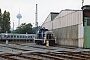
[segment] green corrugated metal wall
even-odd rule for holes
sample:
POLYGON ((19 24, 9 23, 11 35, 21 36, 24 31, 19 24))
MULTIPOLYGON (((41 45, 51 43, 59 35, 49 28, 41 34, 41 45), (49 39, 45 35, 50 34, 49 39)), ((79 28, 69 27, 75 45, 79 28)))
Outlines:
POLYGON ((90 18, 84 17, 84 25, 85 23, 84 28, 84 48, 90 48, 90 22, 90 18), (89 24, 87 24, 88 22, 89 24))

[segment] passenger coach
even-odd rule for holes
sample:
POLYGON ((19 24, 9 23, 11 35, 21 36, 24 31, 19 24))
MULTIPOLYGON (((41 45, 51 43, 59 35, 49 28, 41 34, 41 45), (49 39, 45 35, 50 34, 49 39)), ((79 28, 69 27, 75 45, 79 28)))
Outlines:
POLYGON ((35 36, 35 34, 13 34, 9 33, 7 34, 5 33, 1 33, 0 36, 0 40, 7 40, 5 39, 12 40, 25 40, 25 39, 29 40, 33 40, 35 36))

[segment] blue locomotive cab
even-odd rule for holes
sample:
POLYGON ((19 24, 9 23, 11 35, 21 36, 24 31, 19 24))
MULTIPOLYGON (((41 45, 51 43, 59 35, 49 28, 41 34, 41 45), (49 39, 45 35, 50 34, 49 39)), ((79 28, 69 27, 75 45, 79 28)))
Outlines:
POLYGON ((46 44, 46 40, 47 42, 48 40, 50 45, 54 45, 56 41, 56 37, 55 39, 53 32, 47 29, 43 28, 39 29, 39 30, 36 35, 36 39, 35 37, 34 41, 37 45, 38 44, 46 44))
POLYGON ((39 39, 44 39, 45 35, 45 32, 50 30, 43 28, 41 28, 36 35, 36 38, 39 39))

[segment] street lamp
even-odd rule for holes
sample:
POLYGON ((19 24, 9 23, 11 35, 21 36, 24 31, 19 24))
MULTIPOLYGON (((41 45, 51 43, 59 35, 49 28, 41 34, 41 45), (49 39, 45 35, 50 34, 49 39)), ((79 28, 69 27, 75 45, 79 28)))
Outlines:
POLYGON ((5 35, 6 37, 6 45, 8 45, 8 43, 7 36, 8 38, 7 30, 5 35))
POLYGON ((28 36, 26 31, 26 33, 26 44, 27 42, 27 38, 28 36))

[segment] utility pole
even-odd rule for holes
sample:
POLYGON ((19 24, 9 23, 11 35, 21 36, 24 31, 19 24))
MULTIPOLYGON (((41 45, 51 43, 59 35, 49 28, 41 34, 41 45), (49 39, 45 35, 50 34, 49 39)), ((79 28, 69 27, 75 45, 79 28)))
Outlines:
POLYGON ((14 30, 14 20, 13 22, 13 32, 14 30))

